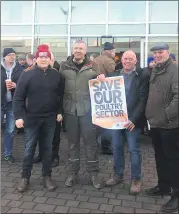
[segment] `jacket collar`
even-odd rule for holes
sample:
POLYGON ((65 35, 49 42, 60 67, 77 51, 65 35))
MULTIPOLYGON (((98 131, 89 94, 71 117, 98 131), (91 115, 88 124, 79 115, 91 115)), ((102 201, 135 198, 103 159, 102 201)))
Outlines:
POLYGON ((166 71, 166 69, 168 66, 169 65, 173 62, 172 61, 170 58, 165 62, 156 66, 153 71, 155 74, 155 75, 159 75, 165 73, 166 71))
POLYGON ((108 56, 106 57, 110 58, 114 60, 112 56, 106 51, 103 51, 101 55, 104 56, 108 56))
MULTIPOLYGON (((34 68, 39 70, 40 71, 44 71, 44 70, 40 68, 36 63, 34 66, 34 68)), ((50 64, 45 71, 48 71, 50 68, 51 70, 51 68, 50 64)))
MULTIPOLYGON (((83 62, 84 62, 84 66, 81 68, 80 72, 84 71, 85 70, 91 69, 92 67, 92 62, 85 54, 85 58, 83 62)), ((77 67, 76 68, 75 64, 73 60, 74 56, 73 54, 64 64, 64 66, 65 66, 69 68, 71 68, 77 71, 79 71, 77 67)))
POLYGON ((13 71, 16 66, 16 64, 15 60, 11 68, 10 69, 6 67, 5 61, 4 58, 1 62, 2 67, 7 71, 11 70, 13 73, 13 71))
MULTIPOLYGON (((134 70, 129 73, 129 75, 130 75, 134 73, 136 75, 134 76, 139 76, 142 70, 141 68, 135 68, 134 70)), ((122 75, 124 74, 124 70, 122 68, 120 71, 121 76, 122 75)))

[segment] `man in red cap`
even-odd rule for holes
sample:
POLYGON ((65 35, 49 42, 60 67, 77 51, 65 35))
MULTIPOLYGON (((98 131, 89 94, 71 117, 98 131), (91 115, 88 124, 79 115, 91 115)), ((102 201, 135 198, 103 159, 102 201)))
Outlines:
POLYGON ((38 46, 38 49, 35 55, 36 60, 36 64, 34 68, 22 74, 17 85, 13 103, 13 110, 16 122, 16 126, 20 128, 24 127, 25 133, 25 151, 22 168, 22 178, 18 187, 18 192, 23 192, 27 190, 33 164, 33 160, 36 147, 39 135, 41 137, 41 145, 40 145, 42 153, 42 174, 45 187, 50 191, 54 190, 56 187, 51 179, 52 167, 52 142, 55 130, 56 124, 56 119, 59 123, 62 119, 62 98, 63 94, 64 82, 61 77, 61 76, 57 70, 50 67, 51 54, 48 46, 43 44, 38 46), (26 106, 26 99, 28 99, 28 103, 26 106))

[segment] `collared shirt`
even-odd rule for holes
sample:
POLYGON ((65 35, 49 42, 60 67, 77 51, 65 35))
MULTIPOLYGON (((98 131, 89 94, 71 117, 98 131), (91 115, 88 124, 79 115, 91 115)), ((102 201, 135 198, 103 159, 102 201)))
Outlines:
POLYGON ((123 69, 121 70, 123 71, 121 71, 124 78, 125 87, 126 99, 127 100, 129 96, 129 92, 132 84, 133 79, 135 75, 135 71, 137 71, 135 69, 129 72, 130 73, 125 73, 123 69))

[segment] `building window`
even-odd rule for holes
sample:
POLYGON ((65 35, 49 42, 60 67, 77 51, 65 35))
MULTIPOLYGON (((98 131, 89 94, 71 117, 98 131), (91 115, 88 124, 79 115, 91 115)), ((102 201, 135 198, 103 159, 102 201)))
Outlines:
POLYGON ((133 24, 134 25, 109 25, 109 30, 108 34, 111 35, 131 35, 129 34, 136 35, 145 34, 145 24, 141 24, 137 25, 133 24))
POLYGON ((25 26, 21 25, 21 26, 12 25, 9 25, 5 26, 1 26, 1 35, 4 36, 31 36, 32 34, 32 26, 28 25, 30 26, 23 25, 25 26))
POLYGON ((31 52, 32 40, 28 38, 22 37, 7 37, 3 38, 2 36, 1 41, 1 52, 3 52, 3 49, 6 48, 13 48, 16 52, 17 55, 21 53, 22 53, 26 54, 31 52))
POLYGON ((68 1, 36 1, 35 18, 35 23, 66 23, 68 22, 69 10, 69 5, 68 1))
POLYGON ((178 34, 178 24, 150 24, 150 26, 149 30, 150 34, 178 34))
POLYGON ((146 5, 145 1, 109 1, 109 22, 145 22, 146 18, 146 5))
POLYGON ((165 22, 174 21, 178 22, 178 1, 149 1, 149 21, 156 22, 154 21, 158 22, 160 21, 165 22))
POLYGON ((104 1, 72 1, 72 17, 71 22, 74 23, 104 23, 106 19, 106 2, 104 1))
POLYGON ((32 1, 2 1, 1 4, 1 24, 5 24, 10 23, 10 24, 15 23, 32 23, 32 1))
POLYGON ((39 37, 35 37, 34 42, 34 53, 36 50, 38 45, 42 44, 46 44, 49 45, 50 49, 50 51, 54 54, 55 60, 56 60, 60 63, 61 61, 66 60, 67 56, 68 48, 68 38, 66 37, 45 37, 47 38, 39 37))
POLYGON ((67 36, 68 32, 68 25, 36 25, 35 28, 35 35, 64 35, 66 34, 67 36))
POLYGON ((72 25, 71 28, 71 35, 104 35, 106 31, 106 26, 104 25, 72 25))

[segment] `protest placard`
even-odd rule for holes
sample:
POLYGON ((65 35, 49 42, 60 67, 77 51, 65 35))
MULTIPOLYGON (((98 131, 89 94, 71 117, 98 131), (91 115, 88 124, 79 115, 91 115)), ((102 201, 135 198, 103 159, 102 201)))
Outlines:
POLYGON ((103 79, 94 79, 89 81, 89 87, 91 100, 92 116, 92 120, 93 124, 95 124, 103 128, 110 129, 124 129, 124 126, 128 119, 125 90, 124 79, 122 76, 117 76, 115 77, 111 77, 103 79))

